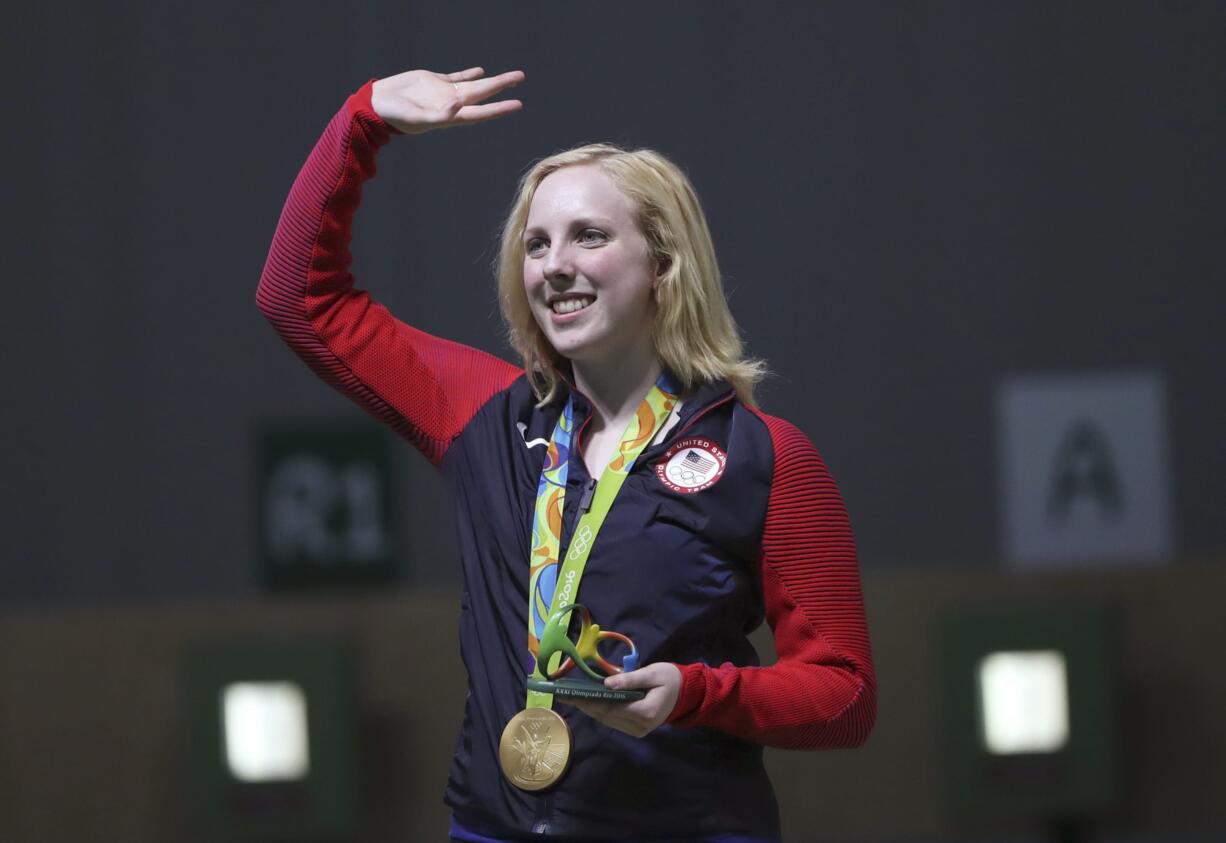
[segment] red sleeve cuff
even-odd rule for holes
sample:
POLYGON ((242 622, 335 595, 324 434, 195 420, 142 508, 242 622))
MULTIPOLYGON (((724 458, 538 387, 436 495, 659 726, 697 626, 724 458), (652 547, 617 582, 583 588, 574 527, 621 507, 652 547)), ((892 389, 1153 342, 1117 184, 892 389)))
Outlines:
POLYGON ((374 111, 371 101, 374 82, 379 81, 375 78, 371 78, 347 99, 346 105, 351 115, 361 117, 393 134, 401 135, 405 134, 385 121, 374 111))
POLYGON ((700 706, 706 694, 707 685, 706 676, 707 666, 700 663, 695 664, 675 665, 680 670, 682 677, 682 682, 678 698, 672 711, 665 722, 672 725, 697 710, 700 706))

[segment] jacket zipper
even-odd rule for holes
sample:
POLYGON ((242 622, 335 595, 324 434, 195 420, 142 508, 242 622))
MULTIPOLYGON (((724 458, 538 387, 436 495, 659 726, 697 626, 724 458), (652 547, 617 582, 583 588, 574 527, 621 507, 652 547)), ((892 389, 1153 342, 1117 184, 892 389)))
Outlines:
POLYGON ((597 484, 597 480, 589 477, 581 496, 578 510, 578 514, 581 515, 589 511, 591 507, 594 494, 597 484))

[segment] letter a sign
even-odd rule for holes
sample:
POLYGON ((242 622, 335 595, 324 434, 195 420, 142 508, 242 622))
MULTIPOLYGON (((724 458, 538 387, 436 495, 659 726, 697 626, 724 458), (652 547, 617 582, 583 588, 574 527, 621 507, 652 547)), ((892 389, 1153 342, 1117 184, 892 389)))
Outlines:
POLYGON ((1157 373, 1142 371, 1073 373, 1008 377, 998 390, 997 412, 1002 554, 1012 567, 1084 567, 1094 565, 1166 562, 1172 552, 1164 384, 1157 373))

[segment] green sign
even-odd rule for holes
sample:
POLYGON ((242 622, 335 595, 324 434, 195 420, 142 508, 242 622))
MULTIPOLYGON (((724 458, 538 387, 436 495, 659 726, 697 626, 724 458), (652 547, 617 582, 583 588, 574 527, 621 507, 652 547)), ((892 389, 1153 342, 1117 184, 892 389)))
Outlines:
POLYGON ((291 423, 265 426, 257 433, 257 539, 263 584, 272 588, 382 583, 395 579, 397 550, 392 514, 396 507, 390 453, 390 435, 378 425, 308 425, 291 423))

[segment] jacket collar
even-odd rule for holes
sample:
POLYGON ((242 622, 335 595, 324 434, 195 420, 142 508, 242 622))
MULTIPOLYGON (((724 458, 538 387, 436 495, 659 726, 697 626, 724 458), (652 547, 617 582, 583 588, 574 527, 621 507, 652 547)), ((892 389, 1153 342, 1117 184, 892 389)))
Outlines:
MULTIPOLYGON (((681 395, 682 405, 679 415, 678 427, 683 426, 693 415, 722 400, 733 391, 733 387, 725 380, 719 379, 698 385, 687 395, 681 395)), ((556 401, 563 404, 568 396, 573 396, 576 417, 586 417, 591 411, 591 401, 576 387, 570 362, 564 360, 559 364, 555 364, 553 368, 555 373, 566 388, 556 401)))

